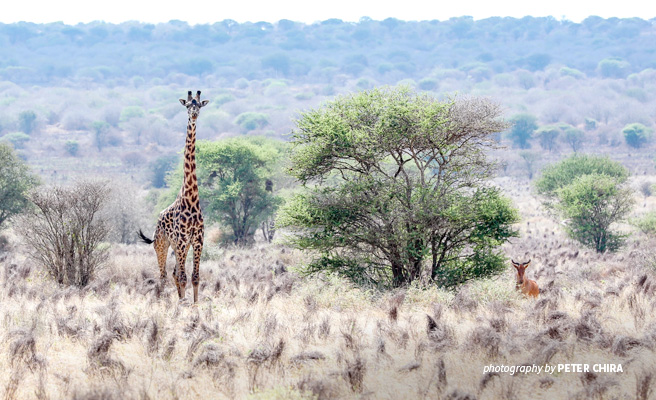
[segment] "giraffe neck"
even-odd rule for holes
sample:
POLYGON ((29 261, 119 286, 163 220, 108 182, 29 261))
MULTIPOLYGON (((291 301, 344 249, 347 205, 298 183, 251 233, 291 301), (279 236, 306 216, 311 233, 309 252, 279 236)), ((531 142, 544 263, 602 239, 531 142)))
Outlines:
POLYGON ((191 209, 199 203, 196 168, 195 149, 196 121, 190 118, 189 117, 187 128, 186 142, 184 154, 184 174, 183 183, 181 191, 181 198, 188 201, 183 201, 183 205, 188 205, 191 209))

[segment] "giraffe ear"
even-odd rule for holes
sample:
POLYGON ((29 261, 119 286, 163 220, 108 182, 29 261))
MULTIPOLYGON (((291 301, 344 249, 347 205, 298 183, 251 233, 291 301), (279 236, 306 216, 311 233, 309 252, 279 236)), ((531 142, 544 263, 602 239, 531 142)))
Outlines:
POLYGON ((209 100, 204 100, 202 101, 201 102, 200 108, 201 107, 202 107, 206 106, 209 102, 209 100))
POLYGON ((186 100, 182 99, 179 99, 180 103, 184 106, 186 107, 186 100))

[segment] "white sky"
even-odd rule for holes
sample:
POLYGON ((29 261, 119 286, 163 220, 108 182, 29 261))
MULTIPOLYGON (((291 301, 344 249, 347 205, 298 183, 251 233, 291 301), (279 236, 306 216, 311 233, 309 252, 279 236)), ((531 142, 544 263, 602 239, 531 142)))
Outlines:
POLYGON ((217 22, 226 19, 232 19, 241 22, 249 21, 253 22, 262 21, 275 22, 281 19, 310 23, 336 17, 346 21, 358 21, 363 15, 378 20, 393 17, 404 20, 442 20, 467 15, 480 19, 495 16, 509 17, 538 16, 547 16, 579 22, 591 15, 622 18, 633 17, 648 19, 656 17, 656 0, 627 0, 621 1, 599 0, 478 0, 400 0, 321 0, 317 1, 299 0, 163 0, 156 1, 126 0, 94 1, 90 0, 5 0, 0 11, 0 22, 7 23, 22 21, 41 23, 62 21, 68 24, 85 23, 98 20, 115 23, 133 20, 152 23, 166 22, 175 18, 192 24, 217 22))

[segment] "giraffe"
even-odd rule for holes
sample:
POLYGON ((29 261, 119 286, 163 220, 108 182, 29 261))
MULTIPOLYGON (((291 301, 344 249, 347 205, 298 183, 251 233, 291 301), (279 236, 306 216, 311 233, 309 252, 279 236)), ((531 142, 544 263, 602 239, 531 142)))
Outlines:
POLYGON ((188 118, 186 140, 184 155, 184 176, 181 189, 174 202, 160 213, 152 241, 139 230, 138 234, 143 242, 154 245, 160 272, 160 279, 164 282, 166 275, 166 261, 168 248, 172 247, 175 257, 176 265, 173 273, 173 277, 180 300, 184 299, 187 280, 187 275, 185 269, 185 263, 189 248, 193 248, 193 258, 194 268, 192 276, 194 303, 198 302, 199 269, 200 259, 203 247, 204 229, 203 217, 200 209, 195 154, 196 122, 201 108, 208 104, 209 100, 200 100, 201 91, 197 91, 196 97, 192 98, 192 91, 188 91, 187 99, 179 99, 180 103, 187 108, 188 118))

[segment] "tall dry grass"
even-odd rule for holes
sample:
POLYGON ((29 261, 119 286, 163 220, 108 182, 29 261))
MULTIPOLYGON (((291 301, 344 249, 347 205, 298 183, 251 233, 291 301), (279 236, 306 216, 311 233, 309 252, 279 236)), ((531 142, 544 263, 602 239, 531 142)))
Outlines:
POLYGON ((518 187, 509 190, 524 217, 520 228, 522 236, 504 247, 510 258, 534 260, 526 273, 540 285, 541 295, 536 301, 516 294, 511 268, 499 278, 471 283, 454 292, 416 286, 385 293, 359 288, 335 276, 300 277, 293 268, 305 260, 302 253, 275 245, 259 244, 249 249, 211 248, 202 264, 199 305, 178 301, 172 281, 160 285, 153 249, 144 245, 114 246, 109 264, 85 290, 54 285, 39 267, 26 258, 16 238, 11 236, 7 252, 0 254, 0 352, 0 394, 7 399, 182 399, 187 398, 322 399, 345 398, 412 399, 434 398, 455 399, 599 398, 654 398, 656 334, 656 276, 645 264, 645 249, 654 248, 642 237, 635 235, 620 253, 599 255, 570 242, 530 195, 518 187), (482 372, 486 365, 529 365, 546 363, 622 363, 624 373, 569 373, 514 375, 482 372))

